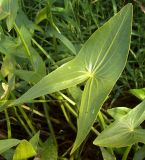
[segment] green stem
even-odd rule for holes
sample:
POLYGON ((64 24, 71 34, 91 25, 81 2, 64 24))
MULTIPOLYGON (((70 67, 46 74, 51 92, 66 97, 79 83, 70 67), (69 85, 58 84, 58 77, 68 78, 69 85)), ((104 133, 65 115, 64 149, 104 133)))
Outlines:
POLYGON ((49 107, 47 103, 43 103, 44 113, 45 111, 45 116, 47 121, 48 127, 53 138, 55 144, 57 147, 57 143, 54 130, 52 126, 49 114, 48 107, 49 107))
POLYGON ((61 105, 61 108, 65 117, 66 121, 67 121, 72 129, 76 132, 76 128, 75 127, 71 121, 69 117, 63 104, 59 104, 61 105))
POLYGON ((26 131, 31 138, 33 136, 29 129, 27 127, 24 122, 21 118, 17 112, 16 108, 14 106, 13 108, 15 112, 15 114, 19 121, 26 131))
POLYGON ((23 116, 25 120, 32 132, 34 135, 36 132, 36 131, 30 120, 25 112, 21 106, 18 107, 18 108, 23 116))
POLYGON ((98 114, 98 119, 100 123, 102 131, 104 129, 106 125, 102 114, 100 110, 98 114))
MULTIPOLYGON (((98 114, 98 119, 102 130, 104 130, 106 126, 106 124, 104 120, 103 114, 102 114, 100 110, 98 114)), ((110 153, 114 154, 113 151, 113 149, 111 148, 107 148, 108 151, 110 151, 110 153)))
POLYGON ((64 102, 65 105, 68 110, 76 117, 78 117, 78 115, 72 107, 66 102, 64 102))
MULTIPOLYGON (((67 102, 65 102, 65 106, 74 116, 74 117, 78 118, 78 115, 76 111, 71 107, 70 106, 67 102)), ((92 125, 91 130, 97 135, 99 135, 100 134, 92 125)), ((63 96, 61 99, 64 98, 63 96)))
POLYGON ((35 39, 32 38, 32 41, 42 52, 50 61, 56 68, 58 67, 55 62, 44 49, 41 45, 38 44, 35 39))
POLYGON ((17 23, 14 23, 14 27, 21 40, 22 44, 23 44, 27 54, 30 60, 32 66, 34 66, 33 63, 32 57, 29 49, 20 31, 20 30, 16 24, 17 23))
POLYGON ((113 9, 114 13, 114 16, 117 12, 117 8, 116 1, 114 0, 112 0, 113 9))
POLYGON ((7 109, 4 110, 7 122, 7 126, 8 134, 8 139, 11 138, 11 127, 10 120, 8 114, 7 109))
POLYGON ((23 44, 25 49, 28 56, 31 57, 31 54, 29 49, 20 31, 17 25, 16 24, 15 22, 14 27, 15 29, 18 34, 19 35, 21 40, 23 44))
POLYGON ((128 155, 131 149, 132 145, 131 145, 127 147, 123 155, 122 160, 127 160, 128 155))
POLYGON ((71 104, 74 106, 75 104, 76 106, 76 103, 64 94, 62 92, 58 92, 61 96, 71 104))

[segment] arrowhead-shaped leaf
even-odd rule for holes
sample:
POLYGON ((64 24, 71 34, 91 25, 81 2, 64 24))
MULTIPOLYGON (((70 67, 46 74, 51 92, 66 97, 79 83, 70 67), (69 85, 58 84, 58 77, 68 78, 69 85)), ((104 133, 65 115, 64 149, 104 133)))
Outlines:
POLYGON ((79 112, 77 137, 73 147, 72 152, 74 152, 83 141, 89 132, 96 118, 98 112, 100 108, 116 82, 124 68, 128 54, 129 46, 130 42, 131 28, 132 10, 132 6, 133 5, 129 4, 121 10, 118 14, 111 19, 107 23, 94 33, 84 46, 81 51, 80 56, 84 54, 88 70, 92 73, 92 77, 88 81, 83 92, 81 104, 79 112))
POLYGON ((58 91, 64 89, 74 86, 78 84, 87 80, 82 96, 81 104, 79 113, 78 124, 78 131, 76 140, 72 150, 73 153, 77 149, 86 137, 90 130, 97 116, 97 113, 116 82, 124 68, 127 59, 130 42, 131 31, 132 11, 132 5, 128 4, 117 14, 112 18, 92 35, 82 48, 79 53, 74 59, 60 67, 51 73, 46 76, 35 85, 23 95, 13 103, 13 105, 25 102, 43 95, 58 91))
POLYGON ((94 144, 97 145, 105 147, 125 147, 133 144, 139 142, 145 143, 145 130, 138 127, 145 119, 145 101, 144 101, 141 103, 133 109, 126 115, 119 119, 114 122, 107 128, 95 139, 94 144))

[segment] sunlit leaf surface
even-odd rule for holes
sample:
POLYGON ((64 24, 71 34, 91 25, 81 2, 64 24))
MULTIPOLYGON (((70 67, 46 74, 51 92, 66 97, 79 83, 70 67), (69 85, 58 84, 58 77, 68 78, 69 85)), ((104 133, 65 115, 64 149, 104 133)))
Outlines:
POLYGON ((105 147, 125 147, 133 144, 139 142, 145 143, 145 130, 140 128, 139 126, 145 119, 145 101, 144 101, 141 103, 129 112, 129 113, 118 120, 117 120, 109 126, 95 139, 94 144, 97 145, 105 147))
POLYGON ((46 76, 12 104, 12 105, 16 105, 20 103, 28 102, 32 99, 61 90, 74 86, 78 84, 86 81, 86 83, 82 96, 78 120, 78 130, 76 140, 73 147, 72 152, 76 150, 87 136, 97 116, 98 112, 103 104, 105 100, 108 95, 119 77, 125 66, 128 54, 129 47, 130 43, 131 27, 132 15, 132 5, 128 4, 117 14, 112 18, 105 24, 94 33, 83 46, 79 53, 74 59, 60 67, 46 76))
POLYGON ((14 154, 13 159, 14 160, 22 160, 32 157, 36 155, 36 153, 31 143, 25 140, 22 140, 18 146, 17 147, 14 154))

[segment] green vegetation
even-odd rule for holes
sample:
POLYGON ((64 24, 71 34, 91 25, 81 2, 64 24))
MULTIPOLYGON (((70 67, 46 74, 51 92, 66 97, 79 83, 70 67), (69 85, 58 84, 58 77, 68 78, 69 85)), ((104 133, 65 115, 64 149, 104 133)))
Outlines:
POLYGON ((73 0, 34 0, 30 1, 26 0, 0 0, 0 59, 1 65, 0 78, 1 82, 0 87, 0 151, 0 158, 5 160, 24 160, 28 159, 51 160, 77 160, 98 159, 111 160, 120 159, 125 160, 129 159, 140 160, 145 158, 144 150, 145 139, 144 137, 145 103, 144 99, 145 95, 145 69, 144 59, 145 55, 144 14, 145 10, 142 2, 134 0, 132 3, 112 0, 108 1, 95 0, 97 1, 73 0), (132 14, 134 9, 134 17, 132 14))

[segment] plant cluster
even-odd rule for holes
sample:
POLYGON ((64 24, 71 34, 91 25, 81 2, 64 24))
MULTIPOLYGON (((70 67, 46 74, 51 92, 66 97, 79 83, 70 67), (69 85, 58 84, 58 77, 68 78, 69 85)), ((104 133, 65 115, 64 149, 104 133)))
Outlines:
MULTIPOLYGON (((115 0, 112 0, 111 6, 107 2, 67 0, 62 1, 52 0, 33 1, 21 0, 0 0, 0 55, 1 65, 0 78, 1 82, 0 95, 0 125, 2 129, 0 131, 0 152, 1 158, 8 160, 25 160, 31 158, 35 160, 67 160, 86 159, 82 156, 87 148, 88 141, 92 138, 91 143, 95 146, 95 151, 99 156, 95 155, 94 159, 114 160, 120 157, 124 160, 131 157, 136 160, 145 158, 144 150, 145 134, 143 123, 145 119, 145 89, 131 89, 132 87, 136 88, 144 86, 144 61, 139 54, 145 51, 142 47, 141 51, 135 43, 139 41, 133 37, 138 36, 142 46, 143 37, 139 36, 135 27, 142 29, 135 25, 132 28, 133 10, 133 6, 131 3, 125 4, 121 2, 117 3, 121 6, 119 13, 117 10, 118 7, 115 0), (127 107, 111 107, 118 97, 125 92, 123 88, 129 89, 130 94, 135 96, 143 102, 133 108, 127 107), (113 12, 105 15, 104 6, 102 5, 107 5, 109 9, 113 6, 113 12), (106 109, 102 106, 106 101, 111 104, 106 109), (105 24, 105 20, 114 13, 114 15, 105 24), (131 56, 127 62, 129 51, 131 56), (133 156, 128 155, 133 151, 133 156), (109 95, 113 88, 113 94, 109 95), (134 53, 137 49, 137 54, 134 53)), ((135 1, 134 3, 144 10, 141 2, 135 1)))

